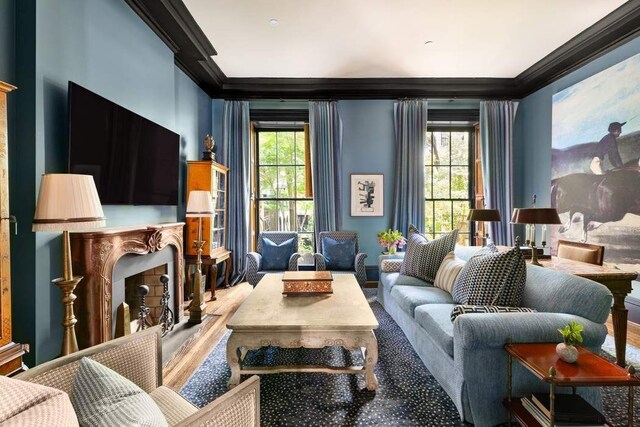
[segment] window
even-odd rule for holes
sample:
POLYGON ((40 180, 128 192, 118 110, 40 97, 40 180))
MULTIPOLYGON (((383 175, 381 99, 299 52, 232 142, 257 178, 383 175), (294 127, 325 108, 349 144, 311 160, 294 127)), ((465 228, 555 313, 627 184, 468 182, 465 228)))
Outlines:
POLYGON ((460 230, 458 243, 468 245, 471 231, 467 216, 470 208, 473 195, 470 183, 472 182, 470 161, 472 157, 471 149, 472 145, 473 129, 436 128, 427 132, 425 147, 425 232, 428 237, 434 238, 455 228, 460 230))
POLYGON ((263 231, 298 231, 298 252, 303 253, 314 253, 314 243, 313 199, 307 190, 307 182, 311 182, 306 166, 306 145, 304 128, 298 129, 260 129, 256 131, 257 139, 257 172, 256 195, 257 209, 256 236, 263 231))

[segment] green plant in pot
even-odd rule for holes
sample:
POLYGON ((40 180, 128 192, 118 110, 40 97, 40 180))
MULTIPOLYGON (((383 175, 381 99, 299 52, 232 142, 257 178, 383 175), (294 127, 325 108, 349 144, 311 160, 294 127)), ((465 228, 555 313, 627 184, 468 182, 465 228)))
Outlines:
POLYGON ((563 337, 564 343, 559 343, 556 347, 556 352, 563 361, 570 363, 575 363, 578 358, 578 350, 575 346, 583 342, 582 334, 583 326, 572 320, 563 328, 558 330, 563 337))

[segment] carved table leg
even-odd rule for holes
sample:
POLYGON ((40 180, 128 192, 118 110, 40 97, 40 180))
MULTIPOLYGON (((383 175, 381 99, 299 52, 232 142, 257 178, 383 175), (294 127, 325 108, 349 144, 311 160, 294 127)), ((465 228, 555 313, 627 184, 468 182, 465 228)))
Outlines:
POLYGON ((377 364, 378 356, 378 345, 377 340, 373 331, 371 333, 371 339, 367 341, 366 345, 365 354, 365 379, 366 385, 368 390, 376 390, 378 385, 378 381, 376 376, 374 372, 375 365, 377 364))
POLYGON ((217 282, 217 263, 213 263, 209 268, 209 277, 211 292, 211 296, 210 301, 214 301, 218 299, 215 295, 215 291, 217 282))
POLYGON ((229 288, 229 280, 232 267, 232 262, 231 255, 229 255, 229 256, 225 261, 226 265, 225 266, 225 280, 224 285, 225 283, 225 288, 229 288))
POLYGON ((624 303, 626 295, 625 293, 613 293, 614 299, 614 303, 612 307, 612 320, 614 332, 614 337, 616 352, 616 360, 618 365, 622 367, 626 366, 625 354, 626 352, 627 326, 628 311, 626 308, 624 303))
POLYGON ((240 373, 242 357, 241 356, 241 347, 239 341, 235 332, 232 332, 228 339, 226 352, 227 360, 231 370, 231 376, 229 380, 228 385, 230 389, 240 384, 240 373))

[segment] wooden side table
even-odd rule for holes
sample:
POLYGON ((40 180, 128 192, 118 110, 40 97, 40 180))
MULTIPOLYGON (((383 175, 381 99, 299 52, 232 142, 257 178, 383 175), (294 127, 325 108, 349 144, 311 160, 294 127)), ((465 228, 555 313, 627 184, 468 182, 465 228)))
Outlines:
POLYGON ((574 363, 567 363, 559 359, 555 350, 557 343, 537 343, 533 344, 506 344, 505 349, 509 355, 508 372, 508 396, 504 401, 504 405, 508 409, 510 416, 514 416, 523 426, 537 426, 541 425, 522 404, 520 397, 512 397, 512 364, 514 359, 521 364, 541 380, 550 384, 550 426, 554 426, 554 403, 556 387, 572 387, 574 395, 577 387, 610 386, 625 386, 629 388, 628 396, 628 426, 633 427, 633 408, 634 386, 640 385, 640 380, 634 375, 635 371, 632 365, 628 371, 604 358, 582 347, 578 347, 579 353, 578 361, 574 363))
MULTIPOLYGON (((217 280, 218 264, 225 263, 225 273, 224 286, 225 288, 229 287, 229 280, 232 264, 231 251, 225 250, 211 255, 202 256, 202 273, 206 276, 205 289, 208 284, 211 291, 211 297, 210 301, 214 301, 218 298, 215 295, 216 282, 217 280)), ((191 266, 195 268, 197 260, 197 256, 187 255, 185 257, 185 272, 186 276, 185 285, 185 296, 190 295, 192 291, 191 266)))

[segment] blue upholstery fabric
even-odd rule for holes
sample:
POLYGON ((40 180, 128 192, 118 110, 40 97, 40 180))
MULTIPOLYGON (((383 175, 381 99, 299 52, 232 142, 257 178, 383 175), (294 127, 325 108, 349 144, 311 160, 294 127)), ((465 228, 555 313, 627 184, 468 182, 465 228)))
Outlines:
POLYGON ((453 304, 428 304, 419 306, 415 310, 415 319, 416 323, 429 332, 434 341, 450 356, 454 357, 453 330, 453 324, 450 319, 451 312, 454 306, 453 304))
POLYGON ((355 239, 339 241, 327 236, 323 236, 322 239, 323 255, 325 259, 325 263, 326 269, 331 270, 343 271, 346 270, 353 270, 356 253, 356 244, 355 239))
POLYGON ((264 231, 258 236, 256 248, 257 252, 251 252, 247 253, 246 261, 246 279, 251 285, 255 287, 267 272, 297 271, 298 267, 298 261, 301 256, 297 251, 297 233, 286 231, 264 231), (293 252, 289 257, 288 262, 284 268, 276 269, 268 269, 272 266, 268 266, 263 265, 263 257, 262 253, 265 239, 275 244, 279 245, 287 241, 293 240, 293 252))
MULTIPOLYGON (((396 303, 410 316, 414 316, 414 310, 419 306, 425 304, 433 303, 437 304, 442 303, 453 303, 451 295, 441 289, 430 286, 404 286, 396 285, 391 291, 391 297, 395 299, 396 303)), ((450 317, 451 309, 448 314, 450 317)), ((448 316, 450 324, 451 322, 448 316)))
POLYGON ((295 237, 278 244, 263 236, 262 235, 262 269, 267 271, 272 270, 287 270, 289 266, 289 260, 295 251, 295 237))

